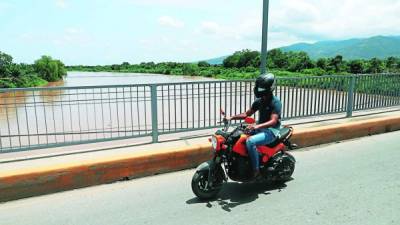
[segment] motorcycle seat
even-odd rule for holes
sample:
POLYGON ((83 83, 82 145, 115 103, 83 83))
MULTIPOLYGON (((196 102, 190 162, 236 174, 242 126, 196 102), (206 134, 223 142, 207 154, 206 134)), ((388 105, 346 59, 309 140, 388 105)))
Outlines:
POLYGON ((291 133, 291 129, 288 127, 284 127, 282 128, 281 128, 278 135, 274 141, 266 145, 268 147, 274 147, 285 140, 291 133))

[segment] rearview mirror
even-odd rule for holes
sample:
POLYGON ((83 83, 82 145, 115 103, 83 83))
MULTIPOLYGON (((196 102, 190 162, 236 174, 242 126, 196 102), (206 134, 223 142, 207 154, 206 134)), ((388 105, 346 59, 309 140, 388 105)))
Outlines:
POLYGON ((223 109, 221 107, 220 112, 222 116, 225 116, 225 113, 223 109))

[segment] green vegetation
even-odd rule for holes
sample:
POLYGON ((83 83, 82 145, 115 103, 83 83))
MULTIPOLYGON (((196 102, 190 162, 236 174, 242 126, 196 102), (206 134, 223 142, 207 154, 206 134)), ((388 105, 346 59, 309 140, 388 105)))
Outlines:
POLYGON ((64 65, 61 61, 52 59, 50 56, 43 56, 39 59, 35 61, 34 65, 23 64, 19 64, 13 63, 13 57, 0 51, 0 88, 30 87, 37 86, 42 86, 47 84, 47 82, 51 82, 61 80, 66 74, 66 70, 64 65))
POLYGON ((40 59, 36 60, 33 66, 34 67, 36 72, 44 79, 50 82, 61 80, 67 73, 65 66, 60 60, 54 60, 49 56, 42 56, 40 59))
MULTIPOLYGON (((70 66, 66 69, 73 71, 87 71, 98 72, 102 71, 111 72, 155 73, 157 74, 197 76, 210 77, 222 79, 248 79, 257 77, 259 75, 260 55, 259 51, 243 50, 235 53, 225 58, 222 65, 211 65, 205 61, 201 61, 197 63, 181 63, 169 62, 157 63, 151 62, 136 64, 130 64, 126 62, 119 64, 100 66, 70 66)), ((304 52, 284 52, 279 49, 275 49, 268 52, 267 64, 268 70, 279 76, 318 76, 332 74, 349 74, 372 73, 395 72, 400 72, 400 58, 390 57, 384 60, 373 58, 369 60, 357 60, 345 61, 341 55, 331 58, 321 58, 317 60, 313 60, 304 52)))
MULTIPOLYGON (((259 76, 260 57, 260 53, 256 51, 242 50, 235 53, 225 58, 222 65, 211 65, 205 61, 201 61, 197 63, 179 63, 171 62, 157 63, 151 62, 131 65, 127 62, 120 64, 101 66, 73 66, 67 67, 68 70, 79 71, 89 71, 98 72, 102 71, 113 72, 122 72, 145 73, 166 74, 210 77, 222 79, 251 79, 259 76)), ((318 76, 334 74, 337 75, 371 73, 396 73, 400 72, 400 58, 390 57, 384 60, 373 58, 369 60, 354 60, 346 61, 339 55, 332 58, 321 58, 317 60, 313 60, 304 52, 284 52, 279 49, 275 49, 268 52, 267 65, 269 71, 280 77, 318 76)), ((301 87, 305 86, 314 88, 347 91, 349 87, 349 79, 340 79, 327 77, 327 79, 291 79, 283 80, 278 84, 282 86, 301 87)), ((378 91, 388 94, 393 92, 398 81, 398 76, 394 76, 387 79, 380 79, 375 84, 366 80, 359 83, 356 88, 358 92, 371 93, 378 91)))
MULTIPOLYGON (((177 75, 198 76, 222 79, 251 79, 257 77, 260 73, 259 68, 261 59, 259 51, 243 50, 235 53, 225 58, 222 64, 218 65, 212 65, 204 60, 197 63, 185 63, 167 62, 159 63, 149 62, 137 64, 126 63, 100 66, 69 66, 65 67, 61 61, 53 59, 49 56, 43 56, 32 65, 13 63, 10 55, 0 52, 0 88, 41 86, 49 82, 61 80, 67 74, 67 70, 74 71, 84 71, 99 72, 101 71, 114 72, 152 73, 156 74, 177 75)), ((344 74, 381 73, 400 73, 400 58, 394 57, 389 57, 383 60, 382 59, 374 58, 368 60, 362 59, 346 60, 340 55, 330 58, 320 58, 316 60, 311 59, 307 53, 303 52, 285 52, 279 49, 274 49, 268 52, 267 63, 268 70, 280 77, 309 76, 317 76, 333 74, 338 75, 344 74)), ((297 84, 287 84, 292 86, 297 84)))

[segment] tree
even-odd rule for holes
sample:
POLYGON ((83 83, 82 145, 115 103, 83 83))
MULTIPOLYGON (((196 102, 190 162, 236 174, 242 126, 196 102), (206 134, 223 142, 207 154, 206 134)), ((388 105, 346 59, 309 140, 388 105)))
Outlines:
POLYGON ((373 58, 369 60, 369 66, 367 70, 368 73, 382 73, 384 69, 384 66, 382 60, 375 58, 373 58))
POLYGON ((61 79, 65 76, 67 72, 66 71, 65 66, 62 62, 58 60, 54 60, 49 56, 42 56, 40 59, 36 60, 34 66, 35 70, 39 75, 39 76, 45 80, 52 82, 57 81, 61 79))
POLYGON ((252 51, 247 49, 242 51, 239 54, 239 58, 238 62, 236 66, 237 67, 239 68, 253 66, 251 65, 253 61, 254 60, 261 54, 257 51, 252 51))
POLYGON ((271 64, 269 64, 271 68, 275 68, 284 69, 288 68, 289 63, 287 54, 286 54, 280 49, 272 49, 274 50, 270 50, 267 55, 267 58, 270 63, 271 64))
POLYGON ((175 68, 180 66, 180 64, 175 62, 167 62, 166 65, 167 66, 170 68, 175 68))
POLYGON ((223 66, 226 68, 232 68, 237 67, 238 62, 240 58, 239 54, 235 54, 237 53, 234 54, 230 56, 229 56, 223 60, 223 66))
POLYGON ((155 67, 155 63, 153 62, 149 62, 145 63, 147 62, 144 62, 140 63, 140 66, 145 68, 146 69, 151 69, 155 67))
POLYGON ((292 72, 299 72, 305 69, 315 68, 314 67, 312 60, 311 60, 306 52, 289 52, 288 55, 289 62, 289 66, 288 70, 292 72))
POLYGON ((12 64, 12 60, 13 60, 12 56, 9 55, 0 51, 0 67, 7 66, 12 64))
POLYGON ((385 65, 386 63, 386 67, 389 72, 394 70, 396 67, 396 65, 399 60, 398 58, 392 57, 388 57, 386 60, 385 65))
POLYGON ((343 57, 341 55, 337 55, 337 56, 331 59, 329 63, 329 66, 337 73, 342 71, 343 61, 343 57))
POLYGON ((325 71, 328 69, 328 60, 325 58, 321 58, 317 60, 316 65, 317 67, 325 71))
POLYGON ((353 74, 360 74, 364 72, 364 65, 362 61, 360 60, 353 60, 349 62, 349 72, 353 74))
POLYGON ((397 65, 396 67, 399 71, 400 69, 400 58, 396 58, 396 63, 397 65))
POLYGON ((0 51, 0 77, 5 77, 9 76, 9 68, 12 64, 12 56, 9 55, 0 51))
POLYGON ((18 78, 22 75, 22 71, 20 67, 19 66, 15 64, 11 64, 9 67, 9 75, 14 78, 18 78))
POLYGON ((251 59, 250 65, 255 68, 259 68, 261 64, 261 57, 259 54, 257 57, 252 60, 251 59))
POLYGON ((130 65, 129 62, 124 62, 121 64, 121 68, 126 69, 128 69, 130 65))
POLYGON ((210 65, 208 62, 204 61, 199 61, 198 63, 198 67, 209 67, 210 65))
POLYGON ((121 69, 121 65, 116 64, 112 64, 114 65, 111 65, 111 70, 118 71, 121 69))
POLYGON ((198 75, 198 69, 196 65, 188 63, 187 63, 183 65, 182 70, 182 71, 184 75, 188 75, 193 76, 198 75))
POLYGON ((253 51, 246 49, 244 50, 235 52, 234 54, 225 58, 223 62, 223 66, 226 68, 240 68, 252 66, 257 63, 257 58, 259 58, 261 54, 257 51, 253 51))

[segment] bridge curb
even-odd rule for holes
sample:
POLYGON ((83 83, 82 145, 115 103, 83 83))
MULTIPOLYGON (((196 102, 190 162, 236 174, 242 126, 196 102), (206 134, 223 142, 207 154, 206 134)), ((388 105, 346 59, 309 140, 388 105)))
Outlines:
MULTIPOLYGON (((27 170, 22 170, 4 173, 0 173, 0 202, 9 201, 29 197, 96 185, 110 183, 118 181, 191 168, 193 168, 203 161, 209 159, 211 155, 210 144, 203 144, 184 148, 149 151, 145 153, 136 153, 88 161, 27 170)), ((342 124, 295 130, 292 140, 301 147, 305 147, 334 142, 370 135, 400 130, 400 116, 389 117, 366 120, 342 124)))

